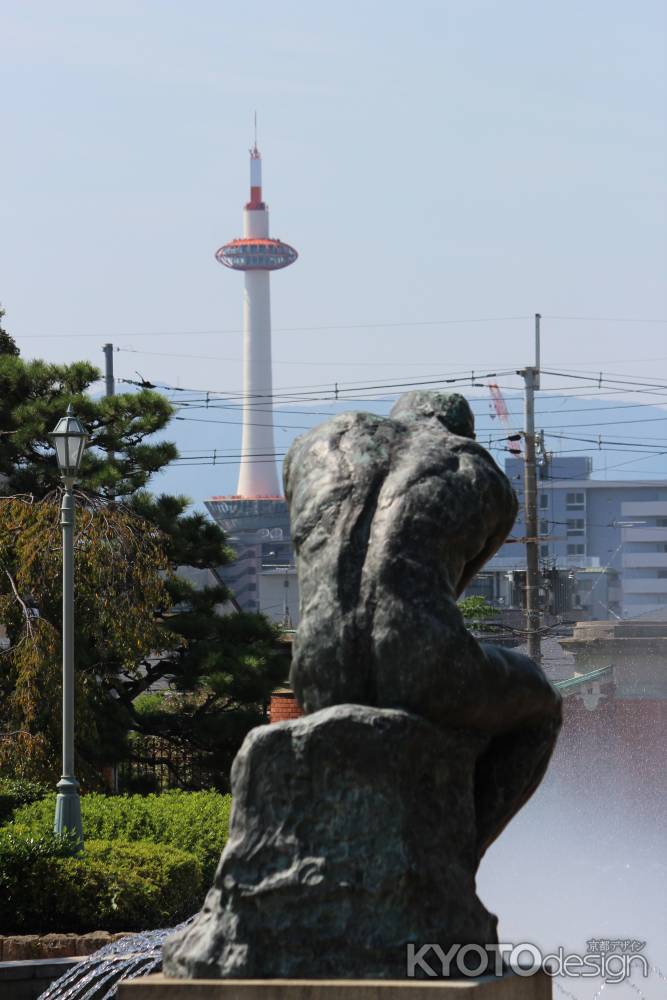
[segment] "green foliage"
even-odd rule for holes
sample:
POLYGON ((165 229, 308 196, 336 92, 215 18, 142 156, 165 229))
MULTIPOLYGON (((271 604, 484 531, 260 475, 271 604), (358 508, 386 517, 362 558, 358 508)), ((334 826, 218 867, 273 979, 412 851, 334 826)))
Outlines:
POLYGON ((52 788, 46 784, 18 778, 0 777, 0 824, 6 821, 17 808, 40 800, 51 793, 52 788))
POLYGON ((481 596, 472 596, 462 599, 458 602, 458 606, 465 621, 483 621, 497 616, 498 611, 481 596))
MULTIPOLYGON (((156 649, 169 645, 171 637, 154 615, 154 609, 169 602, 164 580, 168 565, 156 527, 125 510, 81 499, 75 553, 75 607, 77 663, 77 730, 84 777, 94 778, 97 755, 106 749, 104 737, 108 720, 118 716, 110 692, 120 676, 138 677, 140 663, 156 649)), ((0 502, 0 619, 5 623, 12 645, 3 658, 0 676, 3 711, 15 738, 0 741, 0 766, 18 775, 54 781, 59 772, 61 690, 59 660, 62 595, 62 561, 58 499, 47 499, 35 504, 9 498, 0 502), (27 594, 40 611, 37 619, 25 614, 24 604, 16 595, 27 594)))
POLYGON ((171 763, 177 781, 186 783, 188 767, 180 768, 178 761, 193 753, 204 771, 215 776, 212 780, 220 790, 228 790, 231 763, 244 737, 251 728, 266 721, 265 714, 271 691, 285 679, 289 669, 289 649, 278 641, 279 630, 262 615, 241 613, 222 615, 216 611, 228 596, 223 586, 196 590, 186 581, 172 576, 165 583, 172 610, 163 623, 171 635, 170 642, 163 646, 164 654, 144 663, 142 676, 117 688, 116 707, 127 711, 132 734, 127 743, 127 758, 151 757, 151 738, 158 739, 163 748, 172 747, 171 763), (144 692, 155 680, 170 677, 170 692, 164 696, 145 699, 144 692))
POLYGON ((0 355, 18 356, 19 350, 14 340, 2 327, 2 320, 5 314, 5 310, 0 305, 0 355))
POLYGON ((177 456, 176 446, 168 442, 148 443, 146 439, 164 429, 174 411, 168 400, 159 393, 149 390, 93 399, 86 391, 91 384, 99 380, 101 372, 86 361, 61 366, 40 360, 24 361, 11 346, 14 342, 5 334, 10 344, 0 339, 0 426, 4 432, 0 437, 0 472, 5 478, 3 489, 6 494, 29 493, 39 496, 59 487, 60 481, 49 434, 70 403, 89 431, 91 439, 82 464, 81 480, 92 491, 103 497, 126 497, 146 485, 152 475, 177 456))
POLYGON ((201 513, 185 513, 191 501, 185 496, 153 495, 141 489, 132 496, 132 508, 139 515, 157 526, 162 532, 166 541, 168 559, 174 566, 184 565, 199 568, 219 567, 231 561, 233 554, 227 545, 224 534, 217 525, 201 513))
POLYGON ((141 930, 170 925, 194 912, 201 903, 203 886, 201 866, 192 855, 165 844, 95 840, 87 842, 83 853, 69 857, 69 845, 52 835, 34 837, 10 826, 0 830, 0 893, 4 901, 0 913, 0 932, 8 934, 56 931, 81 933, 96 929, 119 930, 141 930))
POLYGON ((63 859, 71 854, 71 844, 68 836, 58 837, 50 830, 34 834, 11 825, 0 829, 0 899, 4 900, 0 912, 0 933, 15 933, 25 929, 21 899, 33 897, 28 904, 28 909, 33 909, 45 872, 49 870, 57 859, 63 859))
POLYGON ((147 717, 154 716, 165 710, 165 706, 167 702, 167 695, 163 692, 144 692, 137 697, 133 702, 134 710, 140 717, 147 717))
MULTIPOLYGON (((206 770, 219 776, 219 785, 226 790, 232 760, 248 730, 262 721, 271 689, 283 680, 288 668, 285 650, 277 641, 277 630, 261 615, 217 613, 228 594, 222 585, 197 590, 173 572, 170 551, 177 547, 184 556, 186 546, 132 509, 80 496, 75 551, 75 625, 78 771, 88 787, 95 787, 100 767, 134 755, 131 733, 168 741, 181 759, 195 751, 206 770), (156 682, 170 680, 170 698, 150 695, 150 701, 139 701, 156 682)), ((54 781, 59 774, 61 681, 60 676, 62 565, 58 496, 52 495, 34 503, 24 499, 0 498, 0 620, 6 624, 11 646, 0 662, 0 717, 15 738, 0 741, 0 767, 22 777, 54 781), (27 600, 39 609, 38 619, 27 614, 27 600)), ((214 525, 207 525, 202 550, 217 558, 225 558, 224 534, 214 525)), ((183 514, 189 546, 195 547, 196 521, 183 514)), ((151 507, 163 510, 161 497, 151 507)), ((144 514, 152 509, 142 497, 144 514)))
POLYGON ((222 531, 203 514, 187 512, 189 501, 182 496, 152 496, 143 489, 154 475, 177 456, 174 444, 152 438, 166 427, 174 411, 167 398, 149 389, 94 399, 88 392, 101 373, 86 361, 63 366, 21 359, 9 335, 0 338, 0 553, 0 622, 7 625, 12 645, 8 655, 0 657, 0 734, 15 734, 0 741, 0 767, 18 776, 53 780, 58 775, 60 744, 60 581, 61 555, 58 520, 59 475, 49 435, 70 402, 92 436, 84 457, 77 500, 75 616, 77 773, 87 787, 100 787, 99 769, 135 756, 141 738, 162 740, 176 761, 196 755, 220 788, 227 788, 231 762, 249 728, 263 721, 271 689, 284 679, 289 666, 275 629, 261 616, 219 613, 231 599, 217 572, 232 556, 222 531), (174 572, 179 565, 210 570, 213 585, 200 592, 174 572), (138 698, 158 683, 175 697, 142 713, 138 698), (40 619, 30 618, 29 607, 38 607, 40 619))
MULTIPOLYGON (((205 885, 210 884, 227 836, 232 797, 212 791, 194 792, 171 791, 158 795, 107 796, 96 794, 84 795, 81 800, 84 839, 101 839, 111 841, 146 841, 176 847, 194 856, 201 868, 205 885)), ((37 837, 47 834, 52 826, 55 807, 55 795, 17 810, 14 814, 14 828, 37 837)))
POLYGON ((43 860, 70 856, 72 845, 68 836, 57 836, 51 831, 35 834, 11 825, 0 828, 0 891, 7 892, 12 884, 21 878, 24 872, 38 866, 43 860))

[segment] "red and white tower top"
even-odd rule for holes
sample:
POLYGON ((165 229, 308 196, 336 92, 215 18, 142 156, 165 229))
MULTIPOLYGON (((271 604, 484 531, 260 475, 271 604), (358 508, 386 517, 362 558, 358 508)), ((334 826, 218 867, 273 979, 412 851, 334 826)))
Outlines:
POLYGON ((262 199, 261 155, 256 144, 250 150, 250 199, 245 206, 245 213, 266 213, 262 216, 253 218, 246 215, 244 237, 234 239, 221 247, 216 253, 216 259, 223 265, 232 269, 244 271, 255 270, 277 270, 289 266, 297 260, 298 252, 288 244, 268 236, 268 207, 262 199))
POLYGON ((261 155, 255 142, 253 147, 250 151, 250 200, 245 207, 248 209, 263 209, 266 207, 262 200, 261 161, 261 155))

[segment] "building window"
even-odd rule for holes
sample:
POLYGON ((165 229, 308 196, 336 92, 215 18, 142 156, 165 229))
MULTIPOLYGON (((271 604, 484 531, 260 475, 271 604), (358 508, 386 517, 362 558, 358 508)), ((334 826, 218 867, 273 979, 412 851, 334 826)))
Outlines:
POLYGON ((546 493, 541 493, 539 496, 539 507, 542 509, 548 508, 549 504, 549 495, 546 493))
POLYGON ((584 520, 580 518, 575 519, 567 519, 566 526, 567 524, 567 537, 583 537, 585 533, 584 530, 584 520))
POLYGON ((291 545, 285 542, 280 543, 270 543, 262 545, 261 560, 262 569, 267 569, 279 567, 287 567, 293 565, 293 555, 291 545))
POLYGON ((658 578, 661 579, 667 579, 667 569, 659 569, 657 573, 658 578))
POLYGON ((584 509, 585 496, 584 492, 568 492, 566 495, 566 509, 570 511, 580 510, 584 509))
POLYGON ((549 534, 549 521, 542 519, 539 523, 539 531, 540 535, 545 536, 549 534))
POLYGON ((540 553, 541 557, 546 558, 549 556, 549 546, 546 544, 544 544, 540 546, 540 553))
POLYGON ((567 544, 567 556, 581 555, 585 554, 585 544, 567 544))

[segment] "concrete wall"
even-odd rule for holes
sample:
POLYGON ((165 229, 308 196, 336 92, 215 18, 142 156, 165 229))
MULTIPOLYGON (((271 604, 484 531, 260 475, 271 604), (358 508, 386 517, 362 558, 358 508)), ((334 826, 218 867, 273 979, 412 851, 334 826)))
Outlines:
POLYGON ((259 573, 258 580, 259 605, 260 611, 276 622, 283 623, 286 603, 292 627, 296 627, 299 620, 299 596, 297 575, 294 567, 279 567, 274 569, 264 569, 259 573))
POLYGON ((0 962, 0 997, 4 1000, 35 1000, 49 985, 68 971, 82 959, 79 958, 64 958, 60 959, 33 960, 0 962))

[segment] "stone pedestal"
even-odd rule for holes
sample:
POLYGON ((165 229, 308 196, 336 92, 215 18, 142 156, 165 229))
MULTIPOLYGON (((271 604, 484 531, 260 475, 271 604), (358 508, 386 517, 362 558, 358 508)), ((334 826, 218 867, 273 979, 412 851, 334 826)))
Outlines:
POLYGON ((407 944, 436 942, 446 950, 456 944, 497 944, 496 917, 486 910, 475 893, 475 877, 478 864, 478 813, 482 807, 475 789, 476 764, 486 738, 463 731, 443 731, 411 713, 344 704, 290 722, 256 728, 248 735, 232 770, 233 809, 228 842, 201 913, 183 931, 165 941, 162 966, 167 975, 185 978, 314 978, 395 979, 405 977, 407 944))
POLYGON ((118 1000, 552 1000, 552 980, 543 973, 522 977, 509 973, 501 978, 489 977, 473 980, 310 980, 184 980, 172 979, 160 974, 119 983, 118 1000))

